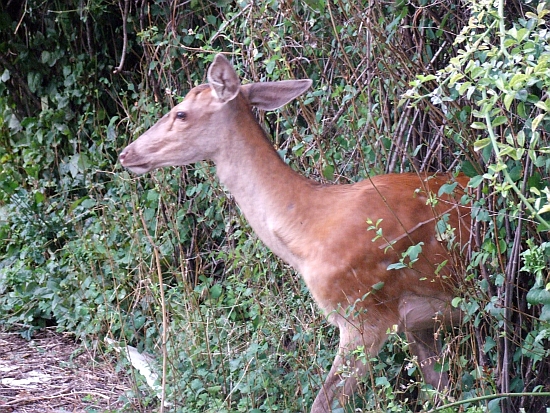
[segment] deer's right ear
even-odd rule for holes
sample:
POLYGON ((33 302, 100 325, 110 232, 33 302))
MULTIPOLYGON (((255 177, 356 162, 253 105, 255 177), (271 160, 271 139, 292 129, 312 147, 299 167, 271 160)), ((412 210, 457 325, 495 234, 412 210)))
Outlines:
POLYGON ((311 79, 302 79, 300 80, 288 80, 272 82, 268 82, 252 83, 241 86, 241 90, 248 99, 251 106, 264 110, 274 110, 284 105, 304 93, 312 84, 311 79))
POLYGON ((223 102, 227 102, 233 99, 238 95, 240 86, 240 81, 234 69, 226 57, 221 54, 217 54, 214 60, 208 71, 208 81, 216 97, 223 102))

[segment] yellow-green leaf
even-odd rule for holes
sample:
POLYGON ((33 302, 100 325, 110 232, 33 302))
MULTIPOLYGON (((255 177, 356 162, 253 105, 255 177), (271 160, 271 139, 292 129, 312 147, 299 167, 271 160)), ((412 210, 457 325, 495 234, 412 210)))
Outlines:
POLYGON ((506 110, 509 110, 515 96, 515 92, 511 92, 513 93, 507 93, 504 97, 504 99, 503 99, 506 110))
POLYGON ((458 89, 459 94, 462 95, 466 92, 467 89, 471 87, 471 82, 465 82, 461 84, 460 85, 458 89))
POLYGON ((536 130, 536 129, 539 125, 542 120, 543 120, 545 116, 544 112, 543 114, 539 114, 539 115, 533 119, 532 124, 532 130, 536 130))
POLYGON ((517 153, 516 148, 513 147, 509 145, 501 145, 501 150, 500 155, 503 156, 509 156, 515 160, 516 160, 519 158, 517 153))
POLYGON ((489 145, 491 142, 490 138, 483 138, 485 139, 481 139, 474 142, 474 150, 478 151, 483 148, 489 145))
POLYGON ((482 122, 473 122, 471 125, 471 126, 473 129, 484 130, 486 129, 486 125, 482 122))
POLYGON ((550 101, 548 100, 544 101, 539 101, 535 103, 535 106, 541 109, 546 111, 550 111, 550 101))
POLYGON ((515 88, 516 90, 521 87, 523 86, 527 77, 525 74, 521 73, 516 73, 511 79, 509 83, 510 88, 515 88))
POLYGON ((449 86, 451 86, 451 87, 458 81, 464 77, 464 76, 462 73, 458 72, 452 75, 449 80, 449 86))
POLYGON ((518 146, 523 147, 525 146, 525 132, 522 130, 517 133, 516 138, 518 146))

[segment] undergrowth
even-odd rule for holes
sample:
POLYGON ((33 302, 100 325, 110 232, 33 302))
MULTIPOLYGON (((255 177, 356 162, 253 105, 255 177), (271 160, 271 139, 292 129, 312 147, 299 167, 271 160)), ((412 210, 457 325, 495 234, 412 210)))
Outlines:
MULTIPOLYGON (((245 82, 309 77, 315 84, 301 100, 276 112, 257 114, 283 159, 299 172, 322 182, 347 183, 385 172, 423 171, 462 172, 471 177, 472 215, 476 225, 464 285, 454 302, 466 315, 463 325, 445 333, 444 365, 451 378, 451 393, 438 395, 424 385, 403 336, 393 334, 381 353, 369 362, 372 368, 353 401, 364 412, 457 411, 544 412, 548 404, 550 312, 549 247, 550 53, 547 1, 494 1, 326 2, 164 2, 27 0, 0 5, 0 321, 30 337, 35 329, 51 324, 102 351, 112 351, 105 337, 156 354, 160 367, 165 363, 167 411, 218 412, 308 411, 333 359, 338 341, 335 333, 319 313, 301 280, 255 238, 231 198, 215 180, 213 167, 207 163, 152 172, 142 179, 131 175, 116 162, 121 149, 151 125, 194 86, 205 81, 206 70, 216 52, 227 52, 245 82)), ((128 411, 159 409, 159 400, 138 374, 135 389, 128 397, 128 411)))

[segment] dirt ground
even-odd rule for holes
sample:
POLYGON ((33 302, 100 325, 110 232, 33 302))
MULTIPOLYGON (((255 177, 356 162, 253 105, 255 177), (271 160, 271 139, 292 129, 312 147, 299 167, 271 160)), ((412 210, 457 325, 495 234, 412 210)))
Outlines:
POLYGON ((116 411, 124 405, 124 396, 130 389, 129 380, 116 373, 114 364, 101 355, 95 354, 85 350, 70 337, 47 330, 36 333, 31 341, 24 340, 18 332, 4 332, 0 331, 0 413, 30 413, 101 412, 116 411))

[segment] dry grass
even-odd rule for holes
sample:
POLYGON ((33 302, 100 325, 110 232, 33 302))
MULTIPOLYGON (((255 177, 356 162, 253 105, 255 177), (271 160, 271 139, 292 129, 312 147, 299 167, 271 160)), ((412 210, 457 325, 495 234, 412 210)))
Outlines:
POLYGON ((116 410, 124 405, 122 396, 130 389, 129 380, 114 371, 114 364, 101 355, 94 354, 85 350, 68 335, 56 333, 51 330, 45 330, 38 333, 31 341, 24 340, 18 332, 0 332, 0 411, 4 413, 57 412, 83 412, 116 410))

